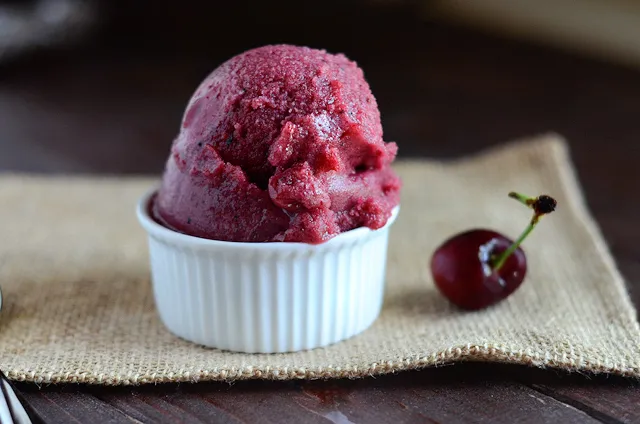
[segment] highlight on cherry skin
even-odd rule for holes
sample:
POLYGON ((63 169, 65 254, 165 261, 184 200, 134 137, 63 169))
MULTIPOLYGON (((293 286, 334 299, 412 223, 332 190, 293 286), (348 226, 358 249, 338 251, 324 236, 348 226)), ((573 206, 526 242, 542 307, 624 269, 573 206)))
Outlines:
POLYGON ((548 195, 541 195, 537 197, 529 197, 512 191, 508 195, 533 210, 533 217, 521 235, 514 241, 499 233, 488 229, 473 229, 459 233, 444 241, 434 252, 431 259, 431 271, 434 282, 439 291, 452 303, 464 310, 477 310, 489 307, 505 299, 519 288, 527 274, 527 261, 525 253, 520 246, 542 218, 556 209, 557 201, 548 195))

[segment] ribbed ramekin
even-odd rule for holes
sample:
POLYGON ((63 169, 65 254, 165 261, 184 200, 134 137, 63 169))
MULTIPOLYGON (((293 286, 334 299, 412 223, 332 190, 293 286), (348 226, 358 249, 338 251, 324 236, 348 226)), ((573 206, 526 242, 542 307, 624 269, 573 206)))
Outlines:
POLYGON ((383 301, 389 229, 397 217, 398 208, 394 209, 392 216, 384 227, 378 230, 359 228, 339 235, 320 245, 281 242, 249 243, 208 240, 175 232, 159 224, 150 217, 148 205, 154 191, 140 198, 137 209, 138 219, 148 235, 151 274, 156 306, 162 321, 171 332, 186 340, 209 347, 248 353, 274 353, 298 351, 322 347, 347 339, 366 330, 379 316, 383 301))

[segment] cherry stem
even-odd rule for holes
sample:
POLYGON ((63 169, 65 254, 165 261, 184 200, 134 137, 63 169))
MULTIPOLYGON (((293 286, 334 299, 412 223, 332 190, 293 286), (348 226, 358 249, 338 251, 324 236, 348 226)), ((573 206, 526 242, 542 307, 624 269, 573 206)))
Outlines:
POLYGON ((513 192, 511 192, 507 195, 510 197, 517 200, 523 204, 528 207, 532 207, 533 203, 535 202, 536 198, 527 196, 519 193, 513 192))
POLYGON ((531 197, 515 192, 509 193, 509 197, 514 198, 528 207, 534 210, 533 217, 528 225, 516 241, 511 244, 502 254, 493 261, 493 271, 497 271, 500 270, 507 260, 519 247, 536 226, 542 216, 543 216, 554 211, 557 203, 554 199, 547 195, 543 195, 536 197, 531 197))

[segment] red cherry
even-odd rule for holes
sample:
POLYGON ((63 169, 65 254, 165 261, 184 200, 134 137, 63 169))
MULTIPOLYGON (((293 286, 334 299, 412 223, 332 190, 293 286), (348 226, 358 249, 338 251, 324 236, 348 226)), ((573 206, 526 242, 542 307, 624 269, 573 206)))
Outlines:
POLYGON ((554 199, 546 195, 533 198, 512 192, 508 195, 534 210, 533 218, 525 230, 515 242, 494 231, 483 229, 475 229, 460 233, 448 239, 435 250, 431 260, 431 270, 434 282, 439 291, 454 304, 463 309, 474 310, 485 308, 501 301, 517 290, 524 280, 527 270, 527 262, 525 254, 520 245, 538 223, 541 217, 554 211, 557 204, 554 199))
POLYGON ((452 303, 464 309, 473 310, 485 308, 502 300, 514 292, 521 284, 526 274, 527 264, 525 253, 521 248, 517 248, 506 260, 503 266, 498 270, 494 270, 491 265, 491 259, 499 256, 512 245, 513 241, 494 231, 482 229, 474 229, 456 235, 445 241, 435 252, 431 260, 431 269, 436 286, 452 303))

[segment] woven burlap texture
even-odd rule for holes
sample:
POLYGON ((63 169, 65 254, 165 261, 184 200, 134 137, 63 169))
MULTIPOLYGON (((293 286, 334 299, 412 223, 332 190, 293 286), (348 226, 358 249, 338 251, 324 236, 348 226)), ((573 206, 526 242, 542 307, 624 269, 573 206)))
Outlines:
POLYGON ((361 377, 467 360, 504 362, 585 372, 640 376, 640 333, 624 283, 592 218, 587 213, 564 141, 556 135, 547 135, 513 142, 454 161, 398 161, 396 167, 404 181, 401 213, 392 231, 388 262, 388 284, 383 312, 375 324, 363 334, 329 347, 300 353, 269 355, 231 353, 198 346, 174 337, 163 326, 156 315, 149 278, 147 241, 134 216, 135 201, 157 181, 147 177, 45 177, 17 175, 0 176, 0 281, 6 304, 0 315, 0 367, 11 379, 43 383, 75 382, 110 385, 215 380, 361 377), (454 233, 474 227, 490 227, 516 238, 530 218, 530 211, 506 196, 512 189, 530 194, 549 193, 558 199, 559 210, 543 220, 526 244, 530 271, 522 287, 507 300, 487 310, 463 313, 450 305, 434 288, 429 270, 430 255, 439 243, 454 233))

